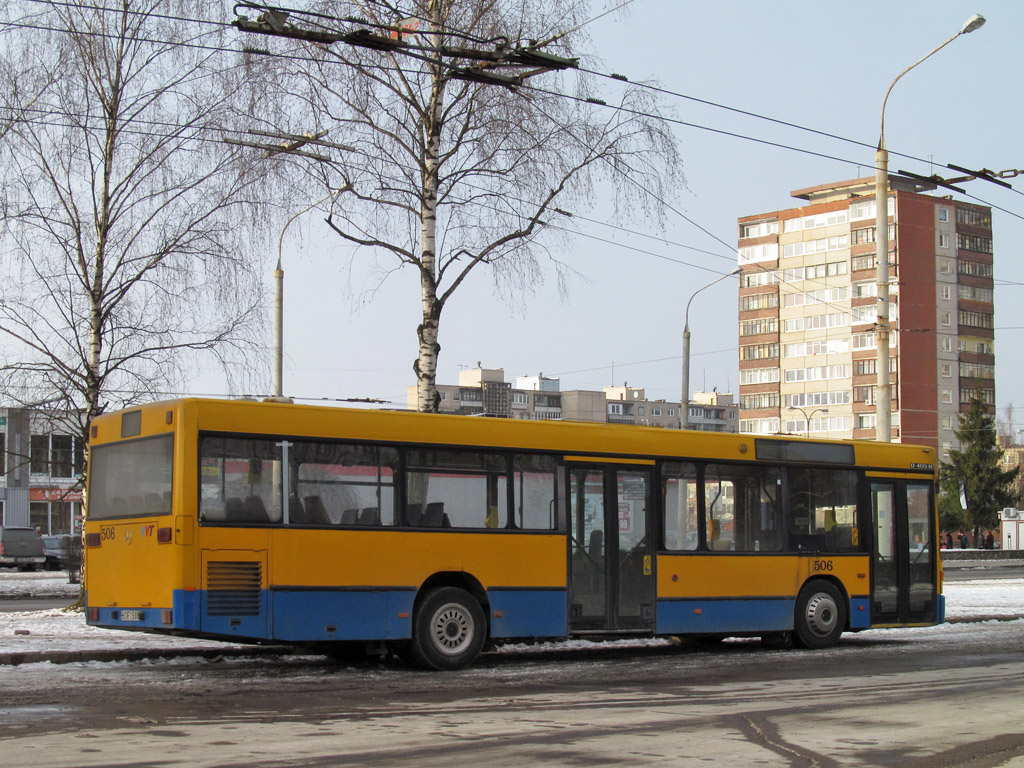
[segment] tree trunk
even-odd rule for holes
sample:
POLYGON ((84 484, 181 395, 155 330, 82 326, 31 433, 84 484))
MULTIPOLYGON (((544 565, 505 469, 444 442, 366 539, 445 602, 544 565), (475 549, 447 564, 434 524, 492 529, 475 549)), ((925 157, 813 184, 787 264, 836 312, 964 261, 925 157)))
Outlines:
MULTIPOLYGON (((422 314, 422 321, 417 330, 419 348, 414 370, 417 376, 417 411, 437 413, 440 403, 436 385, 437 362, 440 346, 437 340, 440 316, 443 306, 437 295, 437 263, 436 244, 437 210, 442 106, 444 83, 439 60, 431 66, 432 84, 430 104, 424 118, 424 154, 422 171, 421 218, 421 262, 420 267, 422 314)), ((441 28, 440 2, 436 0, 431 5, 430 14, 432 27, 435 31, 441 28)), ((432 36, 435 49, 441 46, 440 34, 435 32, 432 36)))

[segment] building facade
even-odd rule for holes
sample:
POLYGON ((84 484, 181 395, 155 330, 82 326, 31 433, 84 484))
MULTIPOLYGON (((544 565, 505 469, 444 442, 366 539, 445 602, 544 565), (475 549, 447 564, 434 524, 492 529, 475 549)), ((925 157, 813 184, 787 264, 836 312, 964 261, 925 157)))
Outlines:
MULTIPOLYGON (((799 190, 791 194, 808 205, 744 217, 739 220, 739 306, 740 431, 767 434, 785 433, 834 438, 875 439, 877 278, 874 176, 799 190)), ((890 290, 890 364, 892 441, 929 444, 945 456, 956 444, 957 416, 977 390, 994 412, 995 372, 993 316, 993 247, 990 208, 929 194, 929 185, 891 174, 889 198, 890 290)))
MULTIPOLYGON (((626 385, 604 387, 602 391, 580 390, 561 391, 559 379, 542 375, 516 377, 514 384, 505 381, 504 370, 478 368, 460 371, 458 385, 437 384, 441 413, 488 416, 533 420, 548 420, 553 419, 627 424, 677 429, 679 425, 679 403, 648 399, 644 388, 626 385)), ((689 429, 737 433, 739 424, 739 409, 731 394, 697 392, 690 404, 689 429)), ((407 387, 407 404, 410 409, 416 409, 416 386, 407 387)))
POLYGON ((73 422, 45 412, 19 408, 0 408, 0 519, 4 525, 36 527, 44 534, 74 533, 80 530, 84 457, 84 443, 73 422))

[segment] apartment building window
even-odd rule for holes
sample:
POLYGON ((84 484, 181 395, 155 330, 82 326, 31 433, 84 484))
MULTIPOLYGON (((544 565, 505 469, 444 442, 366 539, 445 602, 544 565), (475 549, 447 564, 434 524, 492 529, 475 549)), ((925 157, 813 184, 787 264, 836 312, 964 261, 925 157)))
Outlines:
POLYGON ((944 300, 951 300, 952 296, 952 289, 950 285, 942 285, 941 288, 941 298, 944 300))
POLYGON ((777 418, 766 418, 764 419, 745 419, 740 421, 740 432, 744 433, 763 434, 778 434, 781 421, 777 418))
POLYGON ((950 242, 948 233, 938 233, 938 244, 939 248, 945 249, 949 248, 950 242))
POLYGON ((777 293, 773 292, 771 293, 757 294, 741 297, 740 302, 740 311, 749 311, 762 309, 777 308, 779 304, 777 293))
POLYGON ((860 386, 854 388, 853 393, 854 402, 872 404, 874 401, 874 397, 875 387, 871 386, 860 386))
POLYGON ((609 415, 614 415, 621 416, 623 413, 623 408, 622 404, 614 403, 609 403, 608 406, 608 411, 609 415))
POLYGON ((963 378, 973 378, 994 379, 994 365, 989 363, 979 363, 959 362, 959 375, 963 378))
POLYGON ((989 329, 993 329, 993 314, 973 311, 961 310, 958 313, 958 321, 961 326, 966 326, 989 329))
POLYGON ((668 417, 674 417, 675 415, 675 409, 673 408, 669 408, 667 412, 668 417))
POLYGON ((789 407, 810 407, 849 404, 851 395, 849 391, 831 391, 827 392, 818 392, 796 393, 787 396, 787 402, 789 407))
POLYGON ((963 208, 957 207, 957 223, 989 228, 991 227, 991 216, 990 212, 971 208, 963 208))
POLYGON ((967 275, 977 277, 985 277, 989 278, 993 277, 993 265, 964 259, 957 259, 957 270, 958 274, 967 275))
POLYGON ((778 243, 765 243, 759 245, 747 246, 740 248, 738 262, 740 265, 759 262, 776 261, 778 258, 778 243))
POLYGON ((952 346, 952 337, 944 336, 941 341, 941 345, 942 351, 947 352, 953 351, 952 346))
POLYGON ((948 404, 952 403, 952 391, 949 389, 942 389, 940 393, 941 397, 941 402, 944 404, 948 404))
POLYGON ((528 405, 530 401, 529 394, 522 392, 513 393, 513 403, 521 405, 528 405))
POLYGON ((980 394, 982 402, 987 405, 995 405, 994 390, 988 389, 977 389, 963 386, 960 390, 960 402, 965 404, 970 402, 976 394, 980 394))
POLYGON ((947 378, 951 378, 951 363, 942 363, 941 368, 941 373, 942 377, 947 378))
MULTIPOLYGON (((849 210, 849 217, 850 221, 866 219, 875 219, 877 207, 874 200, 852 203, 849 210)), ((887 212, 890 217, 894 213, 894 198, 888 198, 887 212)))
POLYGON ((745 321, 740 324, 740 336, 759 335, 769 333, 776 333, 778 330, 778 320, 774 317, 745 321))
POLYGON ((741 225, 741 238, 750 238, 778 234, 779 230, 779 224, 777 220, 771 220, 741 225))
POLYGON ((877 268, 877 259, 875 255, 870 255, 868 256, 860 256, 852 257, 851 262, 851 268, 854 272, 858 271, 873 270, 877 268))
POLYGON ((779 279, 778 272, 774 270, 762 269, 746 270, 741 276, 741 288, 758 287, 779 284, 779 279))
MULTIPOLYGON (((876 358, 869 358, 871 359, 854 360, 854 376, 867 375, 874 375, 876 372, 876 358)), ((896 372, 897 362, 895 357, 889 357, 889 363, 890 373, 896 372)))
POLYGON ((56 478, 70 478, 80 476, 84 467, 84 453, 82 440, 70 435, 53 434, 31 435, 30 444, 30 475, 46 475, 56 478))
POLYGON ((941 259, 939 263, 939 270, 941 274, 952 274, 952 266, 950 260, 946 259, 941 259))
POLYGON ((752 394, 741 396, 741 407, 745 410, 754 410, 768 408, 778 408, 780 404, 780 394, 777 392, 752 394))
POLYGON ((982 253, 992 253, 992 238, 958 232, 957 235, 957 249, 966 250, 982 253))
POLYGON ((746 385, 769 383, 775 383, 780 381, 780 369, 776 367, 772 368, 766 368, 746 369, 740 371, 740 385, 746 385))
POLYGON ((938 220, 941 222, 949 222, 949 208, 938 208, 938 220))
POLYGON ((944 312, 941 316, 941 325, 948 327, 952 325, 951 316, 951 312, 944 312))
POLYGON ((858 414, 856 417, 856 429, 874 429, 876 426, 876 414, 858 414))
POLYGON ((771 359, 779 357, 779 344, 776 342, 760 344, 740 346, 740 360, 771 359))
POLYGON ((953 416, 943 416, 942 419, 942 428, 948 430, 953 430, 953 416))
POLYGON ((993 290, 989 288, 985 288, 967 285, 958 285, 957 290, 959 299, 970 300, 991 303, 993 300, 993 290))

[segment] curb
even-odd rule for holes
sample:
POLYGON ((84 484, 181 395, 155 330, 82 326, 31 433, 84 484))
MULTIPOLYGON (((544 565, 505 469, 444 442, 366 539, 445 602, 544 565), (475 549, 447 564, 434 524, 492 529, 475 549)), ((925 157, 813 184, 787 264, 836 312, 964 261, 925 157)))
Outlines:
POLYGON ((0 666, 17 666, 23 664, 48 662, 55 664, 63 664, 92 661, 106 662, 123 661, 139 661, 149 659, 171 659, 185 657, 204 658, 210 660, 219 660, 225 658, 260 656, 279 656, 296 655, 300 650, 289 646, 260 646, 242 647, 233 646, 225 648, 179 649, 166 648, 140 649, 106 649, 63 651, 37 651, 0 653, 0 666))

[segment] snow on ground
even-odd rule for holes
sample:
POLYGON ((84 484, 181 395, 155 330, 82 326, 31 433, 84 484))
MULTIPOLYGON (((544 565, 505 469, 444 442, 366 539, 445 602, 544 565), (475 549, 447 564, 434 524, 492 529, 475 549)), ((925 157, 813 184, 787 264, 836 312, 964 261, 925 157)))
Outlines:
MULTIPOLYGON (((0 653, 142 649, 171 649, 226 648, 225 643, 92 627, 86 625, 82 612, 54 610, 0 613, 0 653)), ((947 582, 945 586, 947 619, 961 619, 1024 616, 1024 579, 977 579, 969 581, 947 582)), ((0 600, 15 597, 49 598, 67 598, 70 605, 78 596, 78 585, 69 584, 65 573, 17 573, 0 571, 0 600)), ((626 643, 646 643, 650 640, 633 640, 626 643)))

